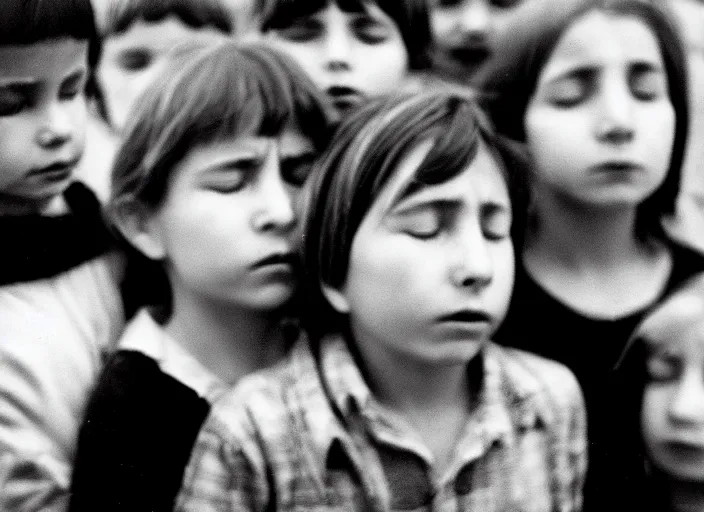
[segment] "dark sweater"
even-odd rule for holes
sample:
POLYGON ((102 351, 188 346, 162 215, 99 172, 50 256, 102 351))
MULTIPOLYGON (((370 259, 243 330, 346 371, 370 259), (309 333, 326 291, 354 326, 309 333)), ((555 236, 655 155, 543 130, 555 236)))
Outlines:
MULTIPOLYGON (((642 510, 635 502, 643 493, 643 466, 640 433, 633 430, 632 408, 627 407, 617 398, 625 396, 615 389, 617 378, 628 380, 629 376, 615 375, 614 368, 636 326, 652 306, 615 320, 604 320, 587 317, 564 304, 534 281, 519 262, 514 293, 507 316, 495 339, 499 343, 527 350, 563 363, 574 372, 583 390, 587 412, 589 444, 589 467, 585 491, 585 511, 642 510)), ((704 270, 704 256, 680 246, 672 245, 673 267, 663 297, 693 274, 704 270)))
POLYGON ((209 403, 190 388, 162 372, 155 361, 137 351, 118 351, 110 360, 104 370, 89 404, 85 420, 81 429, 73 477, 70 511, 171 511, 198 432, 210 409, 209 403))
POLYGON ((86 186, 78 182, 73 182, 63 194, 70 212, 57 216, 44 216, 39 214, 15 216, 0 216, 0 237, 3 242, 3 249, 0 253, 0 285, 31 281, 55 276, 103 254, 113 247, 113 238, 105 224, 97 198, 86 186))

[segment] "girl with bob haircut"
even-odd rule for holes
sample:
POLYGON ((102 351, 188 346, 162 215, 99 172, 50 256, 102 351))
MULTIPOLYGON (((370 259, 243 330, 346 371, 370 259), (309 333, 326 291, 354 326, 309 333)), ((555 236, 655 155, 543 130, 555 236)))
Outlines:
POLYGON ((407 84, 409 72, 426 71, 431 65, 431 36, 428 6, 425 0, 259 0, 258 11, 261 22, 261 31, 270 42, 293 58, 331 99, 338 110, 345 111, 358 105, 365 100, 399 90, 407 84))
POLYGON ((634 328, 655 302, 704 265, 700 255, 668 239, 660 223, 675 210, 688 129, 688 105, 685 53, 673 20, 658 4, 636 0, 585 0, 575 3, 550 2, 550 13, 536 9, 534 23, 526 20, 524 28, 478 77, 488 110, 499 132, 522 144, 532 160, 530 176, 532 199, 525 247, 518 260, 516 287, 505 325, 496 340, 564 363, 575 373, 584 391, 589 419, 590 468, 585 489, 586 510, 617 510, 634 507, 633 498, 641 495, 635 475, 641 460, 632 442, 635 433, 624 430, 623 407, 614 401, 613 377, 615 364, 634 328))
POLYGON ((120 270, 115 258, 114 243, 94 194, 75 179, 75 169, 83 155, 87 100, 99 43, 90 0, 4 0, 0 9, 0 231, 4 240, 0 269, 0 488, 0 510, 55 510, 65 507, 78 431, 87 400, 102 367, 104 355, 110 352, 125 322, 119 290, 120 270))
POLYGON ((704 273, 699 274, 684 283, 644 319, 635 332, 620 366, 636 377, 624 383, 623 389, 628 391, 624 398, 636 426, 643 430, 638 439, 646 455, 643 467, 646 471, 648 507, 643 510, 663 512, 697 511, 704 509, 704 273))
POLYGON ((280 366, 244 379, 215 405, 198 438, 176 506, 177 511, 270 510, 486 510, 579 511, 586 446, 583 404, 576 380, 563 366, 517 350, 501 348, 490 341, 508 306, 513 280, 512 214, 520 218, 521 190, 507 150, 499 143, 473 101, 466 93, 439 90, 410 97, 385 98, 364 106, 343 124, 307 184, 302 251, 307 297, 316 297, 314 310, 308 313, 311 341, 301 340, 280 366), (337 316, 321 326, 320 321, 332 312, 337 316))
MULTIPOLYGON (((331 127, 328 105, 302 71, 271 49, 225 41, 216 44, 200 42, 178 51, 168 71, 140 100, 141 108, 129 125, 113 166, 112 195, 107 207, 109 218, 131 248, 130 255, 151 261, 151 268, 137 275, 132 297, 155 308, 142 308, 127 326, 116 351, 106 365, 89 404, 81 431, 72 484, 71 510, 171 510, 196 435, 215 398, 242 376, 283 356, 296 330, 286 325, 296 288, 293 235, 296 219, 293 203, 317 153, 325 146, 331 127)), ((127 279, 135 279, 133 267, 127 266, 127 279)))

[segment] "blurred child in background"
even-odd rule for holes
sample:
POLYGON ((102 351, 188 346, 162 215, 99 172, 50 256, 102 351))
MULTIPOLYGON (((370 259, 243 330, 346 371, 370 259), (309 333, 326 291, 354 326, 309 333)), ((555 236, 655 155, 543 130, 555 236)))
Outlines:
POLYGON ((390 510, 579 511, 586 449, 583 403, 575 378, 560 365, 517 350, 501 348, 489 341, 507 310, 513 283, 512 215, 520 215, 522 202, 506 155, 470 99, 454 92, 433 92, 412 97, 381 100, 359 109, 340 129, 310 179, 302 235, 310 343, 302 339, 282 365, 249 378, 217 403, 200 433, 177 505, 179 511, 292 510, 296 509, 381 511, 390 510))
POLYGON ((526 10, 533 8, 535 3, 552 0, 430 0, 433 33, 437 50, 435 60, 439 71, 463 82, 469 82, 476 71, 492 57, 505 39, 511 37, 512 30, 516 28, 522 19, 526 10))
POLYGON ((633 432, 623 430, 622 405, 613 401, 613 369, 629 337, 645 313, 670 290, 704 266, 702 256, 669 240, 662 229, 661 220, 675 211, 688 128, 688 100, 685 52, 674 23, 656 4, 627 0, 586 0, 577 5, 550 5, 550 16, 537 11, 481 75, 488 105, 499 131, 524 145, 532 160, 531 180, 533 197, 525 248, 519 258, 516 287, 509 313, 497 340, 561 361, 574 371, 584 391, 589 422, 590 462, 585 494, 585 508, 597 511, 636 508, 641 484, 634 476, 640 462, 633 432))
POLYGON ((296 312, 290 307, 297 285, 293 232, 297 222, 294 200, 332 129, 326 100, 303 72, 273 50, 256 47, 237 47, 232 41, 186 50, 171 62, 159 81, 148 89, 127 128, 113 168, 111 200, 108 205, 111 220, 139 255, 156 263, 141 285, 145 292, 165 283, 155 307, 142 309, 128 326, 119 343, 119 349, 106 365, 89 405, 81 432, 72 488, 71 510, 171 511, 195 437, 215 398, 242 376, 282 357, 292 334, 285 331, 284 320, 296 312))
POLYGON ((621 365, 630 367, 640 376, 629 384, 635 392, 628 399, 633 402, 633 416, 642 426, 642 435, 646 456, 645 468, 649 477, 646 493, 650 501, 647 510, 655 512, 696 512, 704 510, 704 275, 700 274, 686 282, 645 318, 634 334, 632 343, 621 365))
POLYGON ((366 100, 404 87, 411 71, 421 71, 429 68, 431 39, 427 5, 425 0, 259 0, 260 29, 268 40, 295 60, 330 98, 339 111, 345 112, 366 100))
POLYGON ((89 118, 87 151, 78 170, 78 177, 96 191, 101 199, 106 200, 109 195, 109 180, 110 168, 119 136, 128 120, 132 106, 148 85, 165 71, 169 52, 174 48, 195 38, 214 37, 232 34, 233 23, 231 14, 219 0, 117 0, 109 3, 103 15, 105 21, 101 31, 101 51, 96 71, 96 95, 93 112, 89 118))
POLYGON ((3 239, 0 276, 0 498, 0 510, 40 510, 64 506, 78 430, 89 392, 95 383, 106 353, 111 349, 124 322, 119 291, 120 265, 111 252, 112 238, 104 224, 97 199, 87 188, 73 181, 73 172, 83 153, 86 124, 86 93, 95 63, 97 36, 89 0, 6 0, 0 10, 0 233, 3 239))

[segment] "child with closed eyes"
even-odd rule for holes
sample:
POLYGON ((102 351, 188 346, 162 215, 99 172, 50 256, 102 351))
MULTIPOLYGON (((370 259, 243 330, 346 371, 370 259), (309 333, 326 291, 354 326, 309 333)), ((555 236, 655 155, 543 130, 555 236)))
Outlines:
POLYGON ((704 266, 702 256, 667 237, 661 222, 675 211, 688 128, 688 104, 685 53, 675 25, 665 9, 655 3, 627 0, 587 0, 572 4, 553 5, 549 13, 536 11, 536 18, 517 32, 511 43, 480 76, 480 86, 486 93, 486 102, 499 131, 522 145, 531 158, 530 178, 532 198, 526 244, 518 258, 516 287, 507 318, 496 340, 560 361, 573 370, 584 391, 589 422, 590 463, 585 492, 585 507, 589 510, 619 510, 635 507, 642 483, 636 477, 640 459, 635 433, 624 428, 623 406, 614 399, 614 367, 629 337, 644 315, 669 291, 704 266))
POLYGON ((89 404, 79 438, 73 478, 70 510, 170 511, 196 435, 211 406, 223 390, 244 375, 282 357, 293 334, 286 326, 297 284, 293 232, 297 222, 295 200, 316 155, 324 146, 331 129, 328 104, 303 72, 272 49, 225 42, 201 42, 180 50, 163 76, 147 90, 127 129, 113 168, 111 198, 107 206, 110 219, 130 247, 129 253, 152 264, 139 285, 145 305, 127 326, 116 351, 103 370, 89 404))
POLYGON ((326 93, 340 112, 345 112, 366 100, 405 87, 411 71, 424 71, 429 67, 431 39, 428 8, 424 0, 259 0, 260 29, 266 40, 289 55, 306 71, 320 89, 326 93))
POLYGON ((305 510, 331 511, 446 510, 493 512, 515 510, 538 512, 580 510, 586 446, 583 402, 575 378, 562 365, 490 342, 504 316, 513 285, 512 221, 521 210, 521 191, 512 169, 513 156, 494 136, 472 100, 461 93, 438 90, 410 97, 387 98, 362 107, 341 126, 308 182, 301 235, 306 301, 303 318, 310 340, 301 339, 283 363, 245 379, 215 405, 198 438, 177 504, 178 511, 305 510))

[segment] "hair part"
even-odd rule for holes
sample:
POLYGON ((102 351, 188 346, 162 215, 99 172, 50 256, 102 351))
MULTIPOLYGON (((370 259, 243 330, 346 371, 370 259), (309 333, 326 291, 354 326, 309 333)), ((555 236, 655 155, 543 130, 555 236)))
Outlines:
POLYGON ((476 76, 476 86, 485 93, 482 100, 499 133, 519 142, 526 143, 525 116, 529 103, 535 92, 540 75, 565 31, 588 12, 599 11, 612 16, 636 18, 648 27, 655 37, 661 52, 667 76, 669 97, 675 113, 675 134, 668 172, 662 184, 637 209, 636 233, 639 238, 645 240, 652 236, 664 238, 661 222, 662 217, 674 213, 678 194, 689 128, 689 114, 686 53, 673 17, 665 7, 648 0, 566 0, 557 3, 551 2, 538 6, 530 14, 522 28, 476 76))
POLYGON ((427 140, 433 140, 434 144, 403 188, 404 192, 447 182, 462 173, 475 158, 480 143, 484 143, 500 162, 508 186, 515 219, 511 234, 521 234, 524 230, 521 221, 527 200, 525 187, 521 180, 525 173, 514 172, 520 158, 497 138, 473 98, 455 89, 424 93, 414 96, 399 96, 379 99, 361 108, 340 127, 328 149, 320 159, 307 186, 303 219, 302 253, 305 292, 312 306, 303 316, 309 330, 319 335, 343 327, 342 319, 326 301, 322 292, 322 285, 338 288, 344 285, 348 271, 351 246, 359 226, 403 159, 411 150, 427 140))
POLYGON ((409 67, 413 70, 420 70, 429 68, 431 64, 432 39, 429 10, 426 0, 256 0, 255 10, 261 21, 261 31, 278 30, 289 27, 294 19, 311 16, 332 4, 336 5, 344 12, 367 12, 369 5, 377 5, 397 26, 403 40, 409 56, 409 67))

